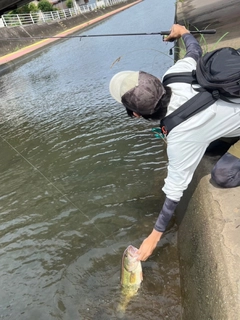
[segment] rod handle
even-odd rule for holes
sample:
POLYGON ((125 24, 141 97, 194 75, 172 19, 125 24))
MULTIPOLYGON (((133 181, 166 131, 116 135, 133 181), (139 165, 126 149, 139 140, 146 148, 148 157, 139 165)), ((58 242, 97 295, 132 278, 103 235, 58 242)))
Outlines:
POLYGON ((192 31, 189 32, 193 33, 208 34, 215 34, 216 32, 216 30, 214 29, 206 29, 206 30, 192 31))
MULTIPOLYGON (((191 34, 215 34, 216 32, 216 30, 214 29, 208 29, 204 30, 198 30, 190 31, 191 34)), ((169 35, 171 31, 161 31, 160 34, 163 35, 169 35)))

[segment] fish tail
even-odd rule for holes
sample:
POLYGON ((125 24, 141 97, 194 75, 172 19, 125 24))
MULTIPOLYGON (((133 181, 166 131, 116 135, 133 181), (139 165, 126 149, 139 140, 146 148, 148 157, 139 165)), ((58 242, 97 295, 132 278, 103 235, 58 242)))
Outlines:
POLYGON ((128 305, 131 298, 124 295, 121 298, 121 300, 117 307, 116 312, 116 317, 120 319, 124 317, 126 309, 128 305))
POLYGON ((119 319, 123 318, 125 314, 125 307, 121 304, 119 304, 116 310, 116 317, 119 319))

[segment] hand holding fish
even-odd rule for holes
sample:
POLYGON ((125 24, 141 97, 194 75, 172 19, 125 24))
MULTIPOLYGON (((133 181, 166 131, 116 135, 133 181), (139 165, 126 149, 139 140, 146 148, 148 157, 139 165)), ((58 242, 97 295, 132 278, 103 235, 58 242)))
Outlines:
POLYGON ((162 232, 159 232, 154 229, 153 230, 149 236, 143 241, 137 253, 138 255, 138 260, 142 261, 146 261, 156 247, 158 242, 161 238, 162 234, 162 232))

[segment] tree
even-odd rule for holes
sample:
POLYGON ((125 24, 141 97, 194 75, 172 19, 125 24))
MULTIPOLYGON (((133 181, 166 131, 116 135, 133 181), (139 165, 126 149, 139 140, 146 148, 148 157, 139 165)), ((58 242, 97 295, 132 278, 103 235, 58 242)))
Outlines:
POLYGON ((28 4, 27 4, 23 6, 13 10, 8 13, 10 14, 22 14, 29 13, 30 11, 28 7, 28 4))
POLYGON ((30 3, 28 6, 30 12, 35 12, 39 11, 38 6, 33 3, 30 3))
POLYGON ((38 9, 44 12, 53 11, 54 11, 53 5, 46 0, 41 0, 38 4, 38 9))
POLYGON ((73 1, 72 0, 68 0, 66 1, 66 5, 68 8, 72 8, 73 6, 73 1))

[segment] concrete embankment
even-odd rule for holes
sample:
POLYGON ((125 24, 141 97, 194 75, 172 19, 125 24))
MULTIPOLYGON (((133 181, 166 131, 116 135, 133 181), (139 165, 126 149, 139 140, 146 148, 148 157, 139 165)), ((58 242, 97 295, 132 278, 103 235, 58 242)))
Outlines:
MULTIPOLYGON (((239 270, 240 262, 240 188, 222 189, 211 184, 210 177, 210 171, 221 155, 210 156, 206 155, 202 160, 195 174, 192 182, 181 201, 177 214, 177 220, 179 224, 178 242, 179 246, 183 309, 183 320, 240 320, 240 274, 239 270)), ((216 34, 204 37, 206 41, 203 45, 204 49, 211 50, 215 47, 231 46, 236 48, 240 48, 239 27, 239 21, 240 9, 238 0, 234 0, 229 2, 216 0, 205 0, 199 1, 195 0, 178 2, 176 13, 176 22, 190 26, 194 31, 195 27, 199 29, 209 28, 217 30, 216 34), (227 33, 220 42, 217 41, 227 33)))

